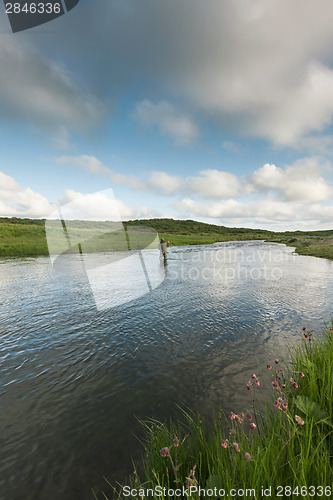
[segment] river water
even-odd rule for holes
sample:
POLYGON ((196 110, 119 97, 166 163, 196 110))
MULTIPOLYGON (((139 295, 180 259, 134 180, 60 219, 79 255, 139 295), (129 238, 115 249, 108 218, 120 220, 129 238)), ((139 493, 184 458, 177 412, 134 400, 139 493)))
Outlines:
MULTIPOLYGON (((0 498, 6 500, 84 500, 92 498, 91 488, 108 491, 103 475, 112 482, 123 482, 132 470, 131 459, 138 460, 143 449, 136 437, 141 431, 136 419, 151 416, 166 420, 180 415, 175 403, 183 403, 205 415, 209 415, 211 404, 226 411, 242 411, 250 404, 245 385, 254 371, 265 380, 267 362, 288 360, 288 347, 300 342, 302 326, 321 332, 324 322, 331 318, 333 309, 333 261, 294 255, 289 247, 261 242, 231 242, 193 247, 169 248, 168 263, 165 268, 154 250, 143 251, 145 261, 159 278, 151 291, 118 306, 108 301, 101 307, 85 267, 78 260, 80 256, 67 256, 61 269, 52 268, 48 257, 0 260, 0 498)), ((90 255, 90 269, 101 265, 107 254, 90 255)), ((268 396, 269 380, 263 387, 262 399, 268 396)), ((136 288, 136 269, 131 276, 136 288)), ((104 290, 98 289, 99 299, 104 290)))

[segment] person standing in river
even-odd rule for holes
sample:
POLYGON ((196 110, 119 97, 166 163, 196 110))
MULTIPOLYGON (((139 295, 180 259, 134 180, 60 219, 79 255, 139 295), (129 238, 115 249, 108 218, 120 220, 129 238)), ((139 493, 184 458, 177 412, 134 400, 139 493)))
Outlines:
POLYGON ((164 264, 166 264, 167 260, 167 248, 168 244, 162 237, 159 244, 160 253, 161 251, 161 260, 163 255, 164 264))

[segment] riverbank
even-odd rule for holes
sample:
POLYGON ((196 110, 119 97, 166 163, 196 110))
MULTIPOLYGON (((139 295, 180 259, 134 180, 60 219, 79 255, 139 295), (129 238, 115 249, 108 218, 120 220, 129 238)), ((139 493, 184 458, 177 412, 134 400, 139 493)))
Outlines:
MULTIPOLYGON (((230 241, 263 240, 280 243, 295 247, 295 251, 299 254, 333 259, 333 231, 325 231, 303 232, 299 231, 278 233, 265 230, 242 228, 231 228, 202 223, 190 220, 156 219, 149 219, 145 220, 135 220, 123 222, 124 228, 146 226, 152 228, 172 246, 196 245, 230 241)), ((45 228, 45 220, 40 219, 0 218, 0 257, 36 256, 49 254, 45 228)), ((96 244, 92 245, 89 251, 112 250, 112 244, 107 242, 108 233, 106 233, 108 226, 107 222, 76 221, 77 228, 71 230, 78 241, 92 241, 91 235, 93 231, 96 244)), ((70 251, 78 252, 77 246, 70 251)), ((113 234, 112 242, 115 239, 113 234)))
POLYGON ((126 492, 129 498, 149 494, 149 498, 198 498, 198 489, 202 488, 201 497, 220 498, 233 495, 239 498, 245 496, 250 499, 300 496, 306 500, 315 497, 330 498, 333 473, 332 458, 333 438, 333 322, 326 327, 323 338, 318 339, 305 329, 300 334, 303 343, 291 353, 291 366, 287 368, 281 366, 278 360, 272 360, 264 369, 271 377, 272 396, 263 415, 256 407, 256 394, 266 380, 249 373, 249 382, 244 381, 244 390, 249 392, 251 403, 249 407, 227 416, 212 414, 212 421, 208 423, 201 420, 200 416, 184 411, 185 425, 174 423, 167 425, 152 419, 143 423, 146 435, 144 457, 128 485, 116 488, 115 498, 122 498, 126 492), (186 496, 191 487, 193 492, 186 496))

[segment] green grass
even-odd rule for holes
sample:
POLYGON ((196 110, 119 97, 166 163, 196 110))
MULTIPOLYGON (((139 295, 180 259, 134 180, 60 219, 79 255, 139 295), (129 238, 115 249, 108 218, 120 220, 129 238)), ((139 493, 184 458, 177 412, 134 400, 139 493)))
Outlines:
MULTIPOLYGON (((167 425, 152 419, 142 422, 145 432, 144 455, 131 480, 131 487, 137 490, 157 487, 171 489, 191 483, 198 487, 223 489, 227 494, 231 489, 248 490, 246 498, 263 498, 262 489, 272 488, 271 498, 277 498, 277 487, 281 488, 280 498, 300 498, 305 499, 330 497, 328 488, 332 486, 333 466, 333 323, 326 327, 323 338, 315 340, 311 332, 302 331, 303 343, 291 352, 291 365, 283 370, 280 365, 272 363, 272 380, 276 385, 263 413, 255 408, 255 393, 261 389, 252 381, 251 391, 253 406, 244 414, 238 414, 233 421, 221 413, 216 416, 212 410, 211 422, 202 422, 199 416, 183 409, 185 424, 171 423, 167 425), (275 407, 274 402, 279 398, 289 406, 285 409, 275 407), (161 457, 161 449, 169 448, 169 454, 161 457), (257 427, 250 430, 249 415, 257 427), (230 441, 227 448, 220 446, 224 440, 230 441), (179 447, 173 446, 173 441, 177 435, 179 447), (320 486, 324 487, 324 495, 320 495, 320 486)), ((117 485, 113 498, 121 498, 121 486, 117 485)), ((155 494, 149 498, 174 498, 170 493, 160 496, 155 494)), ((198 498, 197 493, 193 491, 187 498, 198 498)), ((103 498, 110 498, 103 492, 103 498)), ((215 494, 209 498, 219 498, 215 494)))
MULTIPOLYGON (((230 228, 188 220, 160 219, 126 221, 116 227, 112 227, 110 222, 66 221, 67 233, 64 233, 60 220, 53 223, 59 226, 47 237, 52 241, 54 251, 75 253, 79 251, 79 243, 83 252, 126 250, 128 241, 132 248, 144 248, 151 242, 151 233, 143 228, 150 227, 173 246, 208 244, 219 242, 249 240, 263 240, 281 243, 296 247, 296 252, 303 255, 309 255, 333 259, 333 231, 293 232, 276 233, 271 231, 245 228, 230 228), (70 248, 65 238, 66 234, 70 236, 70 248), (127 239, 124 235, 123 227, 127 230, 127 239), (138 238, 139 231, 142 237, 138 238)), ((37 219, 0 218, 0 256, 26 256, 49 255, 49 250, 46 239, 45 220, 37 219)))

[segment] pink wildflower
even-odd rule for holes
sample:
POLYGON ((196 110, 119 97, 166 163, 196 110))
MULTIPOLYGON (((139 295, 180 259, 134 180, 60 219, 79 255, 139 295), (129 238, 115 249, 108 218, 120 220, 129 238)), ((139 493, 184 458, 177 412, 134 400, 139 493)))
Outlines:
POLYGON ((274 406, 277 408, 280 408, 281 407, 281 403, 277 400, 274 402, 274 406))
POLYGON ((247 415, 247 420, 250 421, 252 420, 252 415, 250 414, 247 415))
POLYGON ((258 386, 260 386, 260 382, 257 378, 255 381, 255 385, 258 386))
POLYGON ((231 417, 230 415, 231 420, 235 420, 236 418, 236 414, 233 412, 231 412, 231 417))
POLYGON ((256 379, 257 378, 255 374, 252 374, 251 378, 252 376, 252 379, 256 379))
POLYGON ((223 440, 221 444, 221 446, 225 448, 226 449, 228 447, 229 443, 229 441, 227 440, 223 440))
POLYGON ((279 360, 277 359, 275 359, 275 364, 279 364, 279 360))
POLYGON ((269 363, 267 366, 268 371, 269 370, 273 369, 272 368, 272 367, 269 363))
POLYGON ((175 437, 175 440, 174 438, 173 443, 174 447, 178 447, 179 445, 179 441, 177 437, 175 437))
POLYGON ((304 425, 304 423, 305 423, 303 419, 297 415, 295 415, 296 422, 300 425, 304 425))
POLYGON ((255 428, 256 430, 256 424, 255 423, 251 423, 250 426, 250 428, 254 430, 255 428))
POLYGON ((288 403, 287 402, 283 402, 282 405, 282 410, 285 411, 286 411, 288 407, 288 403))
POLYGON ((292 384, 295 389, 299 388, 298 387, 298 384, 295 382, 292 384))
POLYGON ((306 375, 302 372, 299 373, 301 374, 299 374, 301 378, 302 378, 306 375))
POLYGON ((167 447, 162 448, 160 451, 160 455, 163 457, 167 457, 165 456, 169 455, 169 448, 167 447))

